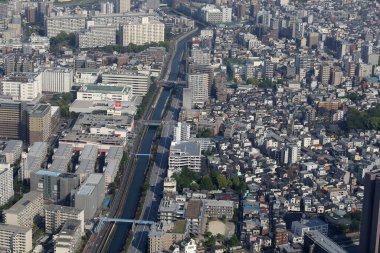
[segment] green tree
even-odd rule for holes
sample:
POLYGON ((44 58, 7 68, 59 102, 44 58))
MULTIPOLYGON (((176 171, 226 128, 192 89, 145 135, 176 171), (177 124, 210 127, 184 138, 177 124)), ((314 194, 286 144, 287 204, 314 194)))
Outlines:
POLYGON ((227 242, 227 246, 228 244, 231 248, 232 247, 240 245, 240 242, 235 233, 227 242))
POLYGON ((229 184, 228 185, 228 181, 226 177, 222 174, 218 174, 216 177, 217 185, 218 185, 218 189, 220 189, 227 188, 229 184))
POLYGON ((210 177, 208 176, 203 176, 201 180, 200 187, 203 190, 207 190, 209 191, 214 190, 214 186, 210 177))
POLYGON ((253 77, 252 78, 248 78, 247 80, 247 84, 250 84, 254 86, 258 86, 259 84, 259 80, 257 78, 253 77))
POLYGON ((178 191, 181 192, 182 192, 183 188, 190 188, 191 186, 195 189, 198 187, 196 181, 197 183, 200 178, 200 176, 196 173, 195 172, 190 170, 190 169, 186 167, 182 169, 180 173, 175 173, 173 176, 177 183, 178 191), (194 183, 195 181, 195 185, 194 183))

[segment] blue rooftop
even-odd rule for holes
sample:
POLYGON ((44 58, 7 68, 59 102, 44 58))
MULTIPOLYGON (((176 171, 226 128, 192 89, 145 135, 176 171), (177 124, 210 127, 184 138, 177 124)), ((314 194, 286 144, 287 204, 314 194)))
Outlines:
POLYGON ((54 171, 43 170, 39 170, 35 172, 37 175, 50 176, 57 177, 61 175, 62 173, 54 171))

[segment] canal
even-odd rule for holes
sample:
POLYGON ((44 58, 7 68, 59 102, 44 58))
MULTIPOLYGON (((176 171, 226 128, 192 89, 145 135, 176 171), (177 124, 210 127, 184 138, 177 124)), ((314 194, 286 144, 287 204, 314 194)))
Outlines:
MULTIPOLYGON (((128 219, 134 219, 134 213, 138 204, 142 184, 143 186, 145 172, 148 166, 149 161, 149 157, 143 156, 138 156, 136 164, 136 169, 134 177, 124 206, 121 218, 128 219)), ((115 225, 115 232, 107 251, 108 252, 116 253, 121 251, 127 238, 128 232, 131 228, 132 225, 123 223, 115 225)), ((186 39, 178 42, 176 53, 171 66, 169 77, 169 81, 176 81, 178 76, 180 64, 185 47, 186 39)), ((170 88, 164 88, 159 98, 155 109, 151 116, 151 120, 161 120, 165 107, 165 106, 170 94, 170 88)), ((156 126, 149 126, 143 138, 140 153, 150 153, 150 151, 157 128, 156 126)))

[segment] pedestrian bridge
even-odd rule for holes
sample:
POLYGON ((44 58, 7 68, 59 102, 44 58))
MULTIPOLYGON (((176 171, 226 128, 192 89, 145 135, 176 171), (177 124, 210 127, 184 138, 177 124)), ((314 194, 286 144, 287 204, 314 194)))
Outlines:
POLYGON ((142 125, 149 126, 156 126, 167 125, 171 125, 176 124, 172 122, 174 121, 168 121, 152 120, 145 120, 141 122, 144 124, 142 125))
POLYGON ((156 223, 152 221, 143 220, 139 220, 125 219, 117 218, 101 217, 99 220, 99 221, 94 230, 96 234, 97 233, 98 233, 105 222, 112 223, 127 223, 135 225, 153 225, 156 223))

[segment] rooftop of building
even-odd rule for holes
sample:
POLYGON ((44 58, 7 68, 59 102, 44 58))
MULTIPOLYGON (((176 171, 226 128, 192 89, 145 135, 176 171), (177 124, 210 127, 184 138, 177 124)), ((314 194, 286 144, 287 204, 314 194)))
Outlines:
POLYGON ((48 211, 59 211, 63 213, 76 214, 78 214, 84 211, 82 210, 74 207, 51 204, 48 204, 50 205, 46 205, 44 209, 48 211))
POLYGON ((174 153, 180 152, 188 155, 195 156, 200 156, 201 154, 200 144, 196 142, 182 141, 184 142, 172 142, 171 146, 170 148, 171 152, 176 152, 174 153))
POLYGON ((33 108, 30 112, 30 116, 34 117, 38 117, 45 116, 46 114, 50 112, 51 108, 52 107, 48 104, 38 104, 37 106, 33 108))
POLYGON ((202 202, 201 200, 197 200, 193 199, 189 201, 188 200, 187 207, 185 213, 185 217, 188 218, 193 219, 197 219, 200 217, 201 213, 202 202))
POLYGON ((313 230, 311 231, 307 231, 305 234, 309 236, 313 241, 328 252, 341 253, 346 253, 346 251, 337 244, 334 242, 329 238, 318 231, 317 230, 313 230))
POLYGON ((25 193, 22 198, 18 201, 10 208, 4 211, 7 213, 18 214, 23 211, 26 207, 32 203, 37 199, 40 199, 42 202, 43 196, 42 192, 32 191, 31 192, 25 193))
POLYGON ((83 87, 81 91, 83 92, 100 93, 126 93, 130 91, 130 88, 128 88, 120 86, 102 85, 87 85, 83 87))
POLYGON ((31 228, 22 227, 13 225, 5 224, 0 223, 0 231, 4 231, 11 232, 16 234, 20 233, 24 234, 32 230, 31 228))

